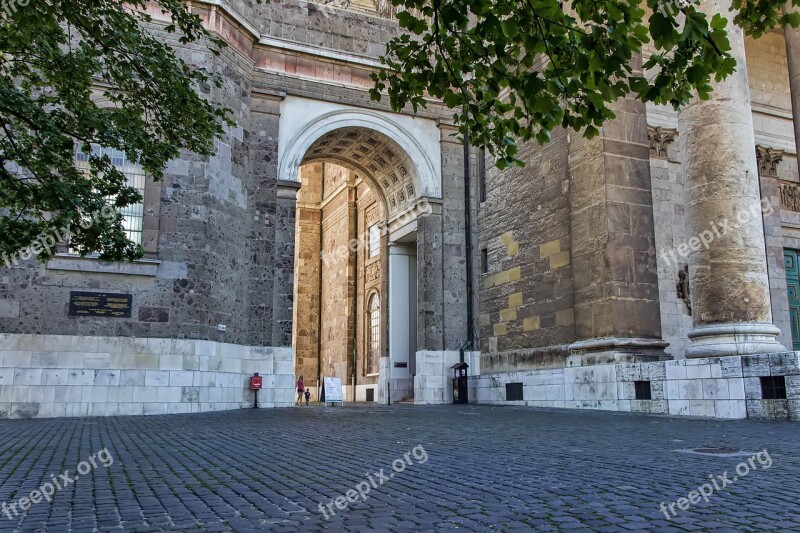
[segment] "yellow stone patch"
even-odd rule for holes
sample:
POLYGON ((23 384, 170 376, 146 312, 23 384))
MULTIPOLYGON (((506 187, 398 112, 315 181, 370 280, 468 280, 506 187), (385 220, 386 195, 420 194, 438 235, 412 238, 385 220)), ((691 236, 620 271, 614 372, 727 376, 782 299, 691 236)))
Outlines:
POLYGON ((507 271, 509 281, 516 281, 520 280, 521 276, 521 269, 519 266, 507 271))
POLYGON ((561 251, 560 246, 560 240, 554 240, 540 245, 540 258, 545 258, 557 254, 561 251))
POLYGON ((517 314, 516 309, 504 309, 500 311, 500 320, 504 322, 512 321, 517 319, 517 314))
POLYGON ((550 269, 556 269, 564 267, 570 265, 570 260, 569 251, 565 251, 554 255, 550 257, 550 269))
POLYGON ((495 276, 495 285, 501 285, 509 282, 509 271, 503 271, 498 273, 495 276))
POLYGON ((510 231, 501 235, 500 240, 503 245, 507 246, 513 242, 514 241, 513 237, 513 233, 514 232, 510 231))
POLYGON ((523 321, 523 331, 532 331, 540 329, 540 316, 536 315, 538 316, 526 317, 523 321))
POLYGON ((508 245, 508 251, 507 249, 508 256, 512 257, 517 255, 519 250, 519 244, 516 240, 508 245))
POLYGON ((496 336, 502 336, 506 335, 508 330, 507 325, 506 323, 497 323, 499 324, 494 324, 493 329, 495 337, 496 336))
POLYGON ((508 302, 508 307, 513 308, 521 306, 523 302, 523 296, 521 292, 517 292, 509 295, 508 302))

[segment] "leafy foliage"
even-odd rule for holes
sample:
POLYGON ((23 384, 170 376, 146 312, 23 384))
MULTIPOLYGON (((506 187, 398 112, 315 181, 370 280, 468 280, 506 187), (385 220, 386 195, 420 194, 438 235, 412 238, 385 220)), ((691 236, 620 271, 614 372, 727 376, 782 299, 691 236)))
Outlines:
MULTIPOLYGON (((91 155, 91 143, 126 151, 130 160, 139 163, 152 178, 161 179, 166 163, 185 149, 204 155, 211 153, 213 141, 229 120, 228 111, 203 99, 196 88, 220 83, 219 79, 182 61, 171 46, 144 29, 152 21, 143 0, 58 0, 29 2, 24 6, 11 1, 0 15, 0 118, 3 130, 0 139, 0 254, 13 254, 46 235, 71 233, 70 246, 85 254, 97 252, 102 260, 141 258, 143 248, 127 239, 116 210, 143 200, 107 156, 90 155, 88 173, 74 167, 76 148, 91 155), (93 96, 98 87, 108 105, 99 106, 93 96), (111 210, 112 217, 97 216, 111 210)), ((158 0, 154 3, 172 22, 165 27, 181 44, 203 41, 217 54, 224 43, 204 30, 200 18, 189 13, 181 0, 158 0)), ((42 249, 38 259, 47 260, 56 250, 42 249)))
MULTIPOLYGON (((392 0, 399 11, 397 18, 405 32, 391 41, 382 60, 385 69, 374 74, 373 100, 387 93, 392 107, 398 111, 410 104, 415 111, 426 106, 428 96, 442 101, 453 110, 461 133, 475 145, 488 147, 500 167, 523 163, 516 158, 516 140, 547 142, 555 127, 571 128, 593 137, 605 122, 615 117, 611 104, 631 93, 641 100, 680 107, 695 94, 707 99, 712 89, 711 81, 723 79, 735 71, 736 62, 730 53, 727 18, 718 14, 710 18, 688 0, 647 0, 646 5, 632 0, 486 0, 392 0), (655 73, 649 78, 633 67, 648 41, 655 50, 642 68, 655 73)), ((780 24, 800 25, 800 15, 782 13, 786 0, 733 0, 734 22, 753 38, 780 24)))

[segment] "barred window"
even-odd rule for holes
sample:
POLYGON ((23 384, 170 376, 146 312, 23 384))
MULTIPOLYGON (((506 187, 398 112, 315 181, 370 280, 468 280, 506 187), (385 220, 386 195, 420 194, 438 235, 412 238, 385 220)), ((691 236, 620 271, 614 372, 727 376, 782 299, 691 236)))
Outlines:
POLYGON ((369 229, 368 257, 370 258, 378 256, 380 252, 380 228, 378 224, 373 224, 369 229))
MULTIPOLYGON (((145 188, 145 174, 141 166, 128 160, 125 152, 111 148, 105 148, 98 145, 91 144, 92 155, 99 157, 107 155, 114 166, 126 176, 129 186, 135 188, 144 198, 145 188)), ((135 203, 119 210, 124 218, 122 224, 128 238, 136 244, 142 244, 144 209, 143 203, 135 203)), ((81 151, 80 146, 76 144, 75 164, 77 169, 88 172, 90 155, 81 151)))
POLYGON ((378 293, 373 293, 369 300, 368 309, 368 338, 367 361, 366 370, 368 374, 375 374, 379 372, 380 346, 381 321, 380 314, 380 303, 378 293))

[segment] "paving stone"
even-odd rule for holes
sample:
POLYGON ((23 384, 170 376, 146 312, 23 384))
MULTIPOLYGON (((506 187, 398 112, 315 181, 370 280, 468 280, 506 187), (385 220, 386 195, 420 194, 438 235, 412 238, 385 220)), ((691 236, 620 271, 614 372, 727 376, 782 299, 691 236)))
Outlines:
POLYGON ((440 531, 454 529, 473 531, 800 531, 795 495, 787 492, 800 474, 796 429, 792 424, 752 421, 700 421, 649 415, 536 410, 526 408, 479 406, 350 406, 333 408, 285 409, 165 416, 3 421, 0 430, 0 502, 12 503, 66 469, 72 476, 79 461, 106 447, 115 461, 107 468, 102 466, 54 494, 51 502, 41 501, 11 520, 0 514, 0 531, 394 531, 440 531), (686 497, 710 476, 734 471, 737 464, 763 449, 771 453, 773 467, 755 469, 701 503, 666 519, 659 506, 686 497), (679 453, 678 448, 729 447, 746 452, 740 457, 718 457, 679 453), (376 484, 367 495, 339 510, 334 502, 371 476, 376 484), (412 464, 394 473, 392 463, 411 451, 412 464), (336 514, 327 520, 318 507, 330 503, 336 514), (425 451, 426 463, 414 461, 413 449, 425 451), (382 469, 389 478, 381 484, 375 473, 382 469))

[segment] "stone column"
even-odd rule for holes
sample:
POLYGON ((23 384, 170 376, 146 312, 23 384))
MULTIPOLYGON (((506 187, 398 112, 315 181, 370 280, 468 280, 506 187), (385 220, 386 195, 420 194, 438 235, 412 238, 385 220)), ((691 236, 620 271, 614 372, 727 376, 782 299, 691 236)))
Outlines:
POLYGON ((413 250, 408 246, 392 243, 389 248, 389 360, 388 377, 392 392, 392 401, 400 401, 411 396, 413 389, 413 384, 411 380, 411 366, 412 360, 411 353, 415 351, 416 347, 411 345, 412 336, 411 331, 413 323, 409 315, 412 303, 412 291, 416 291, 415 275, 416 271, 415 265, 416 257, 413 250))
POLYGON ((800 28, 792 28, 787 26, 784 30, 790 83, 790 91, 792 106, 795 141, 798 165, 800 165, 800 28))
POLYGON ((295 250, 295 269, 293 311, 293 346, 295 350, 295 374, 304 376, 306 385, 314 390, 314 398, 317 398, 317 381, 319 372, 320 326, 320 276, 326 258, 321 256, 321 211, 320 207, 323 173, 323 163, 312 163, 300 167, 300 188, 297 195, 295 250))
MULTIPOLYGON (((715 84, 711 99, 705 101, 695 98, 679 114, 679 131, 682 138, 687 200, 686 212, 690 236, 688 247, 690 287, 694 329, 688 334, 693 343, 687 351, 687 357, 724 356, 776 352, 786 349, 776 341, 780 330, 772 324, 770 291, 767 267, 750 96, 745 58, 743 33, 739 27, 729 24, 728 29, 733 55, 737 61, 737 71, 724 81, 715 84)), ((712 0, 697 6, 710 16, 718 13, 728 16, 731 0, 712 0)))
MULTIPOLYGON (((626 98, 614 104, 615 119, 603 127, 600 135, 592 140, 572 133, 569 137, 569 155, 571 234, 571 254, 575 309, 575 341, 570 346, 570 365, 603 364, 613 362, 638 362, 668 358, 663 349, 668 345, 661 337, 661 321, 655 248, 648 136, 645 104, 632 98, 626 98)), ((570 244, 562 239, 564 248, 570 244)))

